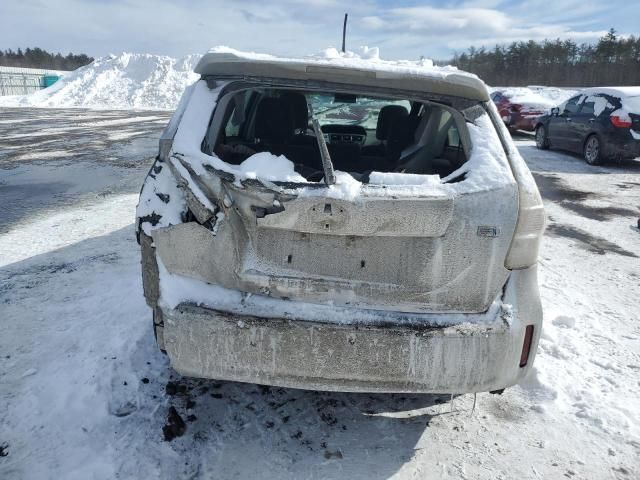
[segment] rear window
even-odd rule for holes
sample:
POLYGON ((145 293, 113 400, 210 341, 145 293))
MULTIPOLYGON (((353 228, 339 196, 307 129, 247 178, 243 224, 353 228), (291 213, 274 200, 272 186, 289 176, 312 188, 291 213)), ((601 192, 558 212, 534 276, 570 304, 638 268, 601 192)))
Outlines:
POLYGON ((253 88, 231 93, 228 102, 218 102, 226 108, 217 109, 210 128, 219 130, 209 132, 203 151, 217 156, 229 164, 240 165, 251 156, 265 152, 275 156, 282 156, 294 164, 296 171, 308 181, 321 181, 323 177, 322 159, 311 115, 318 121, 335 170, 349 173, 360 181, 366 181, 372 171, 438 175, 445 178, 467 161, 461 128, 465 128, 463 117, 449 107, 435 103, 415 101, 410 99, 378 97, 364 94, 336 92, 323 92, 270 88, 253 88))
POLYGON ((340 96, 321 94, 309 94, 304 97, 311 102, 316 117, 322 125, 336 124, 343 125, 359 125, 371 131, 376 129, 379 114, 382 108, 388 105, 397 105, 403 107, 408 113, 412 107, 408 100, 381 99, 364 96, 346 97, 340 98, 340 96))

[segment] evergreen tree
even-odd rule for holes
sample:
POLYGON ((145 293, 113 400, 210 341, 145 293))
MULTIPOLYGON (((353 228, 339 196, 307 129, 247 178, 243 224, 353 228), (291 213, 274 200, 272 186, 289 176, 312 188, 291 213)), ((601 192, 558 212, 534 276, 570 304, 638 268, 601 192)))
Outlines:
POLYGON ((640 37, 631 36, 624 38, 618 36, 613 28, 593 45, 587 44, 579 45, 572 40, 563 40, 559 39, 542 41, 514 42, 506 46, 496 46, 492 49, 470 47, 467 52, 456 53, 449 63, 463 70, 477 74, 490 85, 513 86, 522 86, 537 84, 572 87, 580 87, 604 85, 640 85, 640 37))
POLYGON ((37 47, 33 48, 25 48, 24 53, 20 47, 16 53, 10 49, 4 50, 0 50, 0 66, 47 69, 58 70, 72 70, 91 63, 94 59, 84 54, 78 55, 71 53, 65 56, 59 53, 51 53, 37 47))

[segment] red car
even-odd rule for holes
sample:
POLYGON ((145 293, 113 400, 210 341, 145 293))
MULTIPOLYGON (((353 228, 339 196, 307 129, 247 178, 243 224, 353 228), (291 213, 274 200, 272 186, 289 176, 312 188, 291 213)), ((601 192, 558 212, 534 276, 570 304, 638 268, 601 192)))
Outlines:
POLYGON ((522 89, 515 88, 506 90, 497 90, 491 93, 490 97, 496 106, 503 121, 510 131, 521 130, 534 131, 538 117, 544 115, 552 105, 536 95, 531 93, 528 89, 522 89))

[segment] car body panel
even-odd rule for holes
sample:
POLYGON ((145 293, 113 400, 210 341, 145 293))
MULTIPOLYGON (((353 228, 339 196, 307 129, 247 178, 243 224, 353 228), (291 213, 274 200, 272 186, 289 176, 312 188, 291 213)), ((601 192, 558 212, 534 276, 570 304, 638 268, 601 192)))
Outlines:
POLYGON ((153 236, 158 254, 169 271, 237 290, 308 302, 322 302, 329 296, 335 305, 374 305, 378 308, 405 311, 476 312, 485 311, 499 292, 508 274, 503 264, 517 220, 517 190, 513 184, 503 189, 452 198, 400 199, 373 199, 369 202, 351 202, 322 198, 282 200, 283 212, 256 219, 255 208, 272 204, 272 198, 262 203, 229 186, 227 191, 234 206, 225 209, 215 237, 205 228, 193 222, 153 231, 153 236), (477 211, 477 202, 494 204, 496 208, 477 211), (479 236, 481 227, 493 228, 489 236, 479 236), (334 214, 325 213, 327 204, 334 214))

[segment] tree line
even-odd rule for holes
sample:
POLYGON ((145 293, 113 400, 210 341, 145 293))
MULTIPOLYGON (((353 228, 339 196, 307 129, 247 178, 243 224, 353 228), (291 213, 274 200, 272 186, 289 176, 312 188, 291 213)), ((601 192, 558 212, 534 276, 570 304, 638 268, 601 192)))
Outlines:
POLYGON ((510 86, 545 85, 572 87, 581 87, 611 85, 640 85, 640 36, 619 37, 613 28, 605 35, 594 44, 583 43, 579 45, 572 40, 545 40, 541 42, 531 41, 514 42, 506 46, 495 46, 492 50, 471 47, 467 52, 456 54, 449 63, 463 70, 477 74, 490 85, 510 86))
POLYGON ((56 70, 73 70, 90 63, 95 59, 84 54, 76 54, 70 53, 65 56, 59 53, 52 53, 37 47, 35 48, 27 48, 23 51, 20 47, 16 52, 10 49, 4 50, 0 50, 0 66, 47 69, 56 70))

